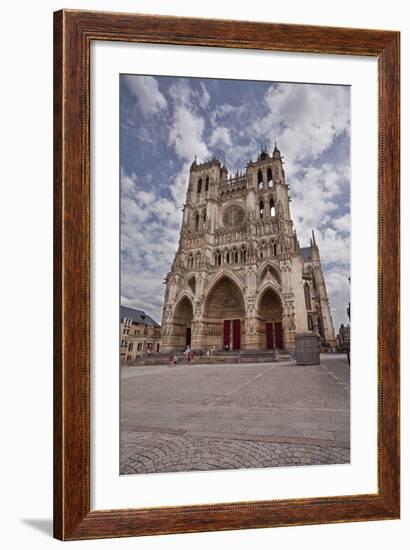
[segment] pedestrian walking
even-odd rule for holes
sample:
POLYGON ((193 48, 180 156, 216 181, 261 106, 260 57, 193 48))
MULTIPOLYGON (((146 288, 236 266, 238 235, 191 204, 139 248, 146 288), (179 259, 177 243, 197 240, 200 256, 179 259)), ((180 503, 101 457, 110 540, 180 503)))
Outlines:
POLYGON ((169 357, 168 366, 168 367, 172 367, 174 364, 174 355, 172 352, 169 357))

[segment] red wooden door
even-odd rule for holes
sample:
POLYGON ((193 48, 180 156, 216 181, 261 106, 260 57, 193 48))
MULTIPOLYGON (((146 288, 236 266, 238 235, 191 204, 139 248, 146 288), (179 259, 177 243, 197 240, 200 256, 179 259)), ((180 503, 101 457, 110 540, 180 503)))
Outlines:
POLYGON ((240 349, 241 345, 241 328, 240 321, 239 319, 235 319, 234 321, 233 319, 233 349, 236 350, 240 349))
POLYGON ((271 323, 266 323, 266 348, 269 349, 273 349, 273 324, 271 323))
POLYGON ((223 329, 223 347, 224 349, 230 347, 230 320, 224 320, 223 329))
POLYGON ((281 322, 277 322, 276 324, 275 322, 275 344, 277 348, 282 349, 283 349, 283 335, 282 324, 281 322))

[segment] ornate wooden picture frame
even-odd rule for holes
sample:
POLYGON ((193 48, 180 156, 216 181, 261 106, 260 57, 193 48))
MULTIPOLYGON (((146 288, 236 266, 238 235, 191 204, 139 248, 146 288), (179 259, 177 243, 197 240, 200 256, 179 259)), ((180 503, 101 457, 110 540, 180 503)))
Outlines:
POLYGON ((63 540, 70 540, 143 535, 359 521, 398 518, 400 506, 399 445, 399 167, 399 52, 400 36, 398 32, 235 21, 193 19, 144 15, 64 10, 54 13, 54 369, 54 536, 63 540), (310 498, 132 509, 90 510, 90 138, 90 46, 95 40, 166 44, 361 56, 377 57, 378 67, 378 390, 378 493, 310 498))

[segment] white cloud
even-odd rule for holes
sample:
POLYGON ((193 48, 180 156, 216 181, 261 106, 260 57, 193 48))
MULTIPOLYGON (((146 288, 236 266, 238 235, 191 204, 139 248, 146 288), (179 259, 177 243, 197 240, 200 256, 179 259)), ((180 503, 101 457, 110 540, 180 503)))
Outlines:
POLYGON ((136 188, 137 177, 135 173, 134 173, 130 176, 127 175, 121 167, 121 194, 130 195, 131 195, 135 192, 136 188))
POLYGON ((313 229, 315 230, 329 223, 339 207, 339 200, 342 192, 348 189, 349 181, 346 177, 345 165, 332 165, 325 163, 319 167, 309 166, 299 171, 288 183, 290 183, 290 194, 292 197, 291 208, 291 212, 301 243, 306 241, 313 229))
POLYGON ((144 309, 160 323, 161 318, 164 287, 162 283, 164 277, 169 270, 176 250, 182 215, 179 205, 173 200, 165 198, 160 194, 160 190, 154 186, 148 189, 141 187, 142 183, 133 173, 130 177, 123 169, 121 175, 121 246, 122 254, 121 277, 121 288, 124 304, 144 309))
POLYGON ((330 304, 332 312, 332 317, 336 334, 337 334, 340 324, 346 325, 349 321, 347 313, 347 307, 350 301, 350 288, 349 281, 350 271, 348 266, 332 266, 332 268, 324 270, 326 285, 328 293, 330 297, 330 304))
POLYGON ((199 103, 202 108, 205 109, 209 104, 211 97, 207 89, 203 83, 202 82, 200 83, 202 91, 202 95, 200 98, 199 103))
POLYGON ((326 228, 316 231, 315 232, 317 243, 319 247, 322 263, 328 264, 333 263, 339 264, 341 266, 348 266, 350 263, 350 237, 339 233, 331 227, 326 227, 326 228))
POLYGON ((176 104, 187 106, 194 110, 195 110, 199 107, 205 109, 209 104, 211 97, 205 85, 200 81, 200 86, 201 90, 195 90, 191 87, 189 79, 182 78, 176 81, 169 87, 169 94, 176 104))
POLYGON ((169 88, 169 94, 173 100, 174 106, 172 117, 172 122, 168 138, 169 145, 173 146, 178 157, 186 161, 192 161, 196 155, 199 161, 203 161, 210 156, 208 148, 204 140, 205 119, 197 114, 197 108, 205 91, 201 96, 192 89, 187 79, 179 79, 169 88))
POLYGON ((225 160, 225 163, 231 174, 237 171, 242 172, 247 162, 256 156, 254 152, 258 150, 256 142, 253 140, 249 140, 246 144, 240 145, 232 145, 227 153, 227 156, 225 160))
POLYGON ((187 187, 189 178, 189 173, 191 162, 189 161, 185 161, 181 169, 176 175, 172 181, 170 185, 170 192, 177 206, 184 204, 186 196, 187 187))
POLYGON ((145 117, 155 114, 166 108, 167 104, 165 96, 160 92, 158 83, 156 79, 150 76, 142 76, 126 75, 123 77, 129 91, 134 95, 138 102, 139 107, 142 114, 145 117))
POLYGON ((253 136, 277 141, 281 150, 286 151, 286 157, 288 161, 287 172, 292 175, 298 168, 298 162, 304 159, 314 159, 331 146, 335 138, 344 131, 348 132, 350 123, 350 99, 349 88, 344 86, 314 85, 280 84, 271 86, 265 94, 265 101, 268 112, 253 123, 250 127, 250 132, 253 136))
POLYGON ((175 103, 179 105, 191 106, 195 95, 189 83, 189 79, 181 78, 176 80, 169 88, 169 94, 175 103))
POLYGON ((333 219, 333 224, 336 228, 339 231, 345 233, 350 233, 350 214, 346 214, 334 220, 333 219))
POLYGON ((203 118, 196 115, 189 109, 184 106, 177 106, 174 111, 172 126, 169 135, 169 144, 173 146, 179 158, 192 161, 195 155, 198 157, 198 160, 203 160, 209 156, 209 152, 207 147, 203 140, 203 134, 205 126, 205 122, 203 118))
POLYGON ((217 146, 221 148, 226 147, 232 147, 232 141, 229 129, 225 127, 220 126, 215 128, 212 133, 209 142, 211 146, 217 146))
POLYGON ((220 120, 225 118, 231 115, 235 115, 238 121, 241 120, 237 117, 245 112, 247 106, 243 105, 236 106, 226 103, 222 103, 224 104, 217 105, 213 110, 210 116, 210 121, 212 126, 214 127, 218 124, 220 120))

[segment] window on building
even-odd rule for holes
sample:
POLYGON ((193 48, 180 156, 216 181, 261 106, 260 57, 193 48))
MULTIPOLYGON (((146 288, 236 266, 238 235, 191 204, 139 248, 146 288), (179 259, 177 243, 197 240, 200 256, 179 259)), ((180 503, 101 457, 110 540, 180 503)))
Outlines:
POLYGON ((228 263, 229 265, 230 259, 230 255, 228 251, 226 254, 226 263, 228 263))
POLYGON ((277 246, 275 242, 273 245, 273 255, 276 256, 277 254, 277 246))
POLYGON ((311 310, 311 298, 309 285, 306 282, 304 286, 305 302, 306 308, 307 310, 311 310))
POLYGON ((205 183, 205 192, 208 192, 209 186, 209 177, 207 177, 205 183))
POLYGON ((200 194, 202 189, 202 180, 201 177, 198 181, 197 188, 197 193, 200 194))
POLYGON ((274 187, 273 186, 273 181, 272 172, 271 168, 268 168, 267 172, 268 186, 270 188, 274 187))
POLYGON ((160 349, 160 345, 158 342, 157 344, 157 350, 156 348, 157 353, 158 353, 160 349))
POLYGON ((134 343, 130 342, 128 347, 128 351, 133 351, 133 344, 134 343))
POLYGON ((275 215, 275 209, 274 200, 272 199, 270 199, 270 213, 271 217, 274 217, 275 215))
POLYGON ((262 201, 260 201, 259 207, 259 211, 260 219, 263 219, 264 215, 264 202, 262 201))
POLYGON ((137 351, 141 351, 142 347, 142 343, 140 341, 137 346, 137 351))
POLYGON ((308 315, 307 318, 308 325, 308 329, 309 331, 313 331, 313 321, 311 315, 308 315))
POLYGON ((259 190, 263 189, 263 178, 262 171, 259 170, 258 173, 258 188, 259 190))
POLYGON ((196 281, 195 277, 191 277, 188 282, 188 284, 193 294, 195 294, 196 288, 196 281))
POLYGON ((234 252, 234 262, 237 263, 238 263, 238 252, 236 249, 234 252))
POLYGON ((197 213, 195 217, 195 231, 198 231, 199 229, 199 225, 200 217, 198 213, 197 213))

